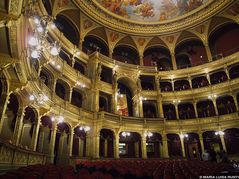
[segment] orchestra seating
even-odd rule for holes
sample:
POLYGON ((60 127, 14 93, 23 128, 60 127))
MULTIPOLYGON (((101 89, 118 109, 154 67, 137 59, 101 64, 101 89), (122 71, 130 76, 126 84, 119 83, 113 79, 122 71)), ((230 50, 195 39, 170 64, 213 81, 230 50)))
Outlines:
POLYGON ((0 179, 109 179, 116 178, 121 179, 126 178, 130 179, 134 178, 149 179, 153 178, 156 179, 195 179, 200 177, 198 176, 211 176, 222 171, 229 169, 229 165, 224 163, 205 162, 194 160, 127 160, 99 160, 93 161, 85 160, 77 161, 76 170, 71 166, 56 166, 51 164, 41 165, 31 165, 26 167, 22 167, 16 170, 8 172, 0 177, 0 179))

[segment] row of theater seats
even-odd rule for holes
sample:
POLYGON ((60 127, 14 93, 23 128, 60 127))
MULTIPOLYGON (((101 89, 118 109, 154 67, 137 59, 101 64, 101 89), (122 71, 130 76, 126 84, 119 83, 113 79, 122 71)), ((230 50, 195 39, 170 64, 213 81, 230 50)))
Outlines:
POLYGON ((22 167, 17 170, 8 172, 0 177, 0 179, 114 179, 112 178, 121 179, 130 179, 134 178, 143 179, 149 179, 153 178, 158 179, 195 179, 200 177, 198 176, 207 176, 214 175, 219 172, 223 170, 227 170, 229 167, 229 165, 221 163, 220 164, 216 163, 197 161, 175 160, 101 160, 99 161, 78 161, 77 165, 76 170, 71 166, 57 166, 49 164, 47 165, 33 165, 25 167, 22 167))

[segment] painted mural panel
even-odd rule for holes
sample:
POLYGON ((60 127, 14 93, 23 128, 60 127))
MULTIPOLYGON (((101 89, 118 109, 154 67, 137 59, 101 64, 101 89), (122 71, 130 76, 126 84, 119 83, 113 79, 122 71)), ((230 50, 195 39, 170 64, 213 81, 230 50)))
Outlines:
POLYGON ((197 8, 205 3, 210 0, 97 0, 102 6, 112 12, 123 17, 128 19, 137 21, 156 22, 175 18, 179 16, 187 13, 197 8))

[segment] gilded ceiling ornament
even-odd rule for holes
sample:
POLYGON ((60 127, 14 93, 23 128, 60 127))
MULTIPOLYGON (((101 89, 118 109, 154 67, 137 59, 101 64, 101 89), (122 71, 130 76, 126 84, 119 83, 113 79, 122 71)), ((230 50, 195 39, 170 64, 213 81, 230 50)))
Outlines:
POLYGON ((195 30, 201 34, 203 34, 205 31, 205 26, 203 25, 201 25, 195 28, 195 30))
POLYGON ((83 28, 86 29, 90 28, 93 24, 90 20, 89 20, 88 19, 84 20, 84 21, 83 25, 84 23, 83 28))
POLYGON ((231 6, 228 10, 227 8, 226 13, 230 15, 235 16, 239 14, 239 2, 236 3, 232 5, 234 6, 231 6))
POLYGON ((143 46, 145 44, 146 40, 143 38, 138 38, 138 40, 137 41, 140 46, 143 46))
POLYGON ((173 43, 174 39, 174 36, 167 36, 166 39, 168 43, 173 43))
POLYGON ((115 42, 119 37, 119 34, 114 32, 111 32, 110 34, 110 38, 111 42, 115 42))

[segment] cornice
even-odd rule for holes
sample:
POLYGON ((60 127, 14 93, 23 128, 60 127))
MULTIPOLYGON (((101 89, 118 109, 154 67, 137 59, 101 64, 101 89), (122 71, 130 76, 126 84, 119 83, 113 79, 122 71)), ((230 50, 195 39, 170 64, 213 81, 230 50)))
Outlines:
POLYGON ((72 0, 80 9, 83 12, 90 18, 96 22, 110 29, 124 33, 135 35, 147 36, 158 35, 169 34, 184 30, 190 28, 199 24, 207 20, 211 17, 219 13, 234 2, 236 2, 232 0, 222 0, 210 1, 210 3, 207 3, 200 8, 195 12, 189 13, 178 18, 172 20, 155 23, 142 23, 126 20, 119 17, 115 15, 113 15, 99 7, 94 1, 82 0, 72 0))

